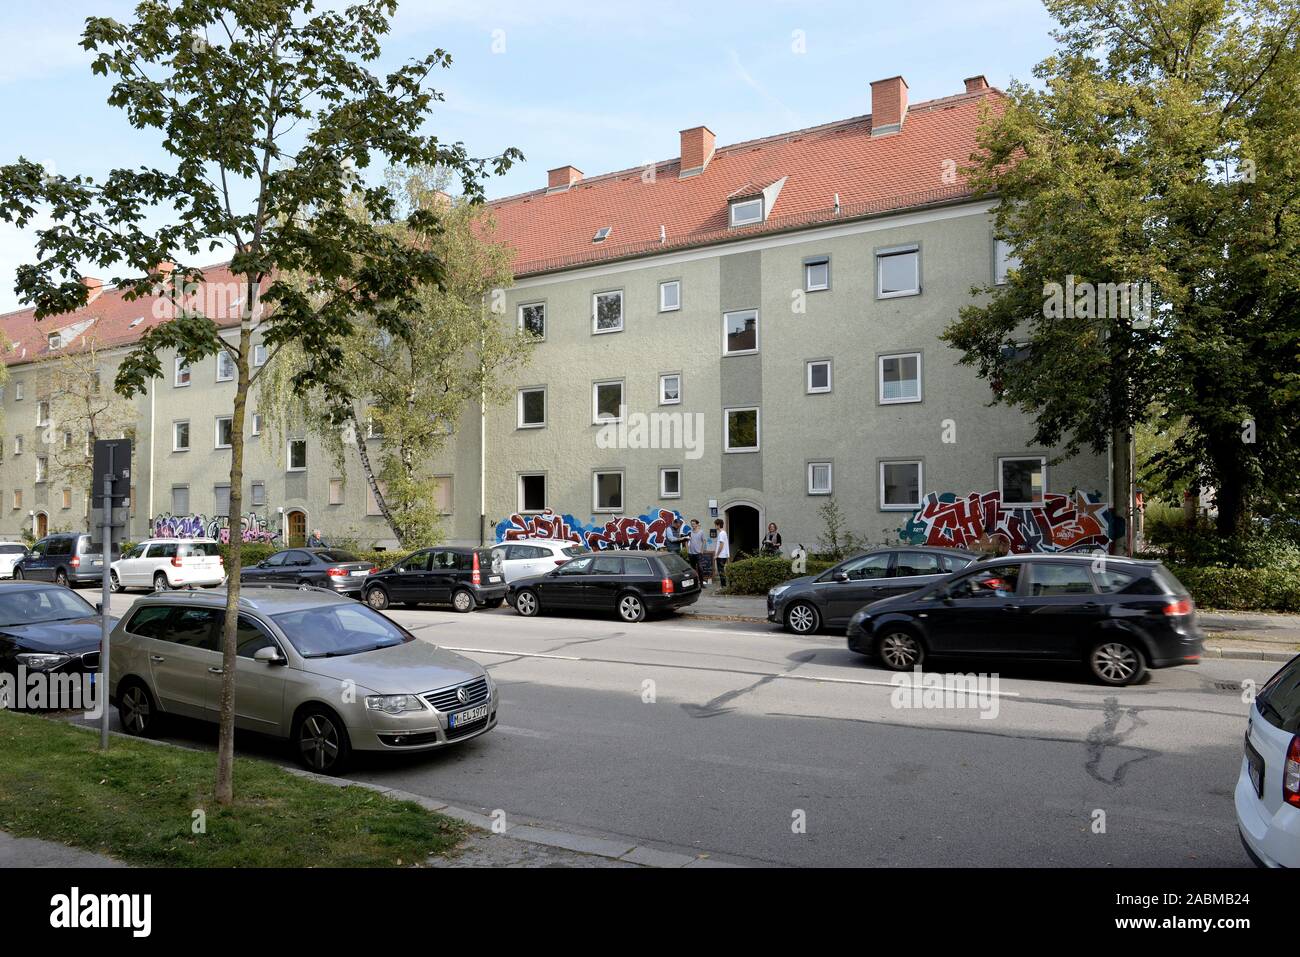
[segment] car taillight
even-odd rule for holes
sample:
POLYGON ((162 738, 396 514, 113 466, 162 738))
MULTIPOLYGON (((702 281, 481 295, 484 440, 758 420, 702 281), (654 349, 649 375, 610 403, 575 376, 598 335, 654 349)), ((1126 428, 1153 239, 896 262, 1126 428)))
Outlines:
POLYGON ((1163 611, 1166 616, 1183 616, 1191 614, 1193 607, 1193 601, 1189 598, 1184 598, 1166 603, 1163 611))
POLYGON ((75 568, 80 566, 80 556, 74 556, 70 562, 71 566, 75 568))
POLYGON ((347 570, 336 567, 332 567, 327 570, 327 576, 332 577, 343 577, 348 575, 347 570))
POLYGON ((1300 734, 1293 736, 1289 746, 1283 770, 1283 796, 1287 804, 1300 808, 1300 734))
POLYGON ((662 579, 661 584, 661 593, 667 595, 673 594, 674 586, 672 579, 667 577, 662 579))
POLYGON ((175 567, 182 567, 183 562, 181 558, 179 556, 171 558, 171 564, 175 567))
POLYGON ((222 555, 218 554, 216 557, 218 558, 219 565, 225 566, 224 565, 224 558, 222 555))
POLYGON ((472 585, 481 585, 481 576, 479 558, 478 552, 474 552, 473 557, 471 581, 472 585))

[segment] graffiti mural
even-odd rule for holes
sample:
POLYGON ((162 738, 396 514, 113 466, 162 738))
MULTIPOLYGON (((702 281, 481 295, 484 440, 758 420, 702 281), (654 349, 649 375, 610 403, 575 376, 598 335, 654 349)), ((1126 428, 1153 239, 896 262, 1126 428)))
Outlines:
MULTIPOLYGON (((211 538, 228 545, 230 539, 230 522, 228 516, 217 516, 209 519, 200 514, 176 516, 167 513, 155 517, 150 524, 150 536, 154 538, 211 538)), ((266 517, 251 512, 240 518, 240 536, 242 542, 273 543, 279 538, 279 532, 271 527, 266 517)))
POLYGON ((641 549, 653 549, 663 547, 665 534, 675 520, 683 516, 672 510, 660 509, 635 518, 625 517, 609 520, 603 523, 584 524, 568 514, 558 515, 548 508, 543 513, 528 515, 514 514, 496 525, 496 541, 501 542, 532 538, 570 541, 595 550, 624 548, 641 549))
POLYGON ((986 547, 1000 540, 1014 553, 1106 549, 1111 541, 1123 535, 1122 520, 1113 515, 1098 493, 1045 494, 1040 505, 1002 505, 1000 491, 990 491, 959 498, 953 493, 928 493, 920 507, 900 530, 899 537, 904 543, 956 547, 986 547))

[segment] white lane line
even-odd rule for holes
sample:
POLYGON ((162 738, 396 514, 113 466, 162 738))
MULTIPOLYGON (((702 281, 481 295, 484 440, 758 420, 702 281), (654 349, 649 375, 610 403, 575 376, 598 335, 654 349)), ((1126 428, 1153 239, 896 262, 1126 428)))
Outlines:
POLYGON ((514 657, 520 657, 541 658, 574 661, 581 661, 586 660, 578 657, 539 653, 530 653, 519 651, 510 651, 489 649, 456 647, 439 644, 437 647, 456 652, 485 654, 514 657))
MULTIPOLYGON (((815 676, 785 673, 776 675, 776 677, 795 680, 805 680, 832 683, 842 683, 897 688, 911 690, 915 683, 910 679, 904 683, 889 681, 874 681, 862 679, 853 679, 815 676)), ((948 691, 1002 697, 1021 697, 1020 693, 1016 692, 975 689, 947 685, 931 687, 922 682, 918 687, 923 691, 948 691)))

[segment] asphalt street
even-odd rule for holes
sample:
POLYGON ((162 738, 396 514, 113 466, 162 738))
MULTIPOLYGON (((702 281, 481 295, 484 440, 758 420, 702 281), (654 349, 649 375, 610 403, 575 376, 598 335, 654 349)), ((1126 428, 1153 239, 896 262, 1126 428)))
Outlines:
MULTIPOLYGON (((933 702, 896 692, 891 673, 848 652, 836 634, 797 639, 763 623, 675 619, 628 625, 611 618, 546 616, 526 621, 507 608, 462 615, 440 610, 395 610, 392 615, 422 639, 465 654, 487 666, 503 690, 498 729, 440 754, 366 756, 348 775, 491 813, 502 810, 510 824, 534 823, 590 835, 629 837, 649 846, 707 852, 720 859, 785 865, 932 866, 1246 866, 1235 830, 1232 795, 1240 765, 1246 716, 1243 683, 1262 684, 1279 666, 1273 662, 1222 660, 1153 672, 1147 683, 1118 691, 1089 683, 1078 669, 1055 666, 1007 666, 983 699, 933 702)), ((275 743, 244 734, 240 751, 288 761, 286 752, 275 743)), ((210 745, 216 730, 188 722, 170 732, 186 743, 210 745)), ((118 595, 111 610, 120 615, 134 597, 118 595)))

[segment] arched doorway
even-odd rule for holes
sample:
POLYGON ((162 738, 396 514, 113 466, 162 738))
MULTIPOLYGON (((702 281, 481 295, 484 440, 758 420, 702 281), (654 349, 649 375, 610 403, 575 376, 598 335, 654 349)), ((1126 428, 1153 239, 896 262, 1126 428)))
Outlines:
POLYGON ((307 518, 306 513, 300 510, 292 510, 286 513, 286 544, 291 547, 299 547, 305 545, 307 534, 307 518))
POLYGON ((761 541, 761 513, 757 507, 748 503, 735 503, 725 509, 726 528, 730 542, 730 551, 733 559, 746 555, 757 555, 761 541))
POLYGON ((34 532, 35 538, 40 539, 46 537, 48 533, 48 515, 44 512, 37 512, 35 515, 34 532))

